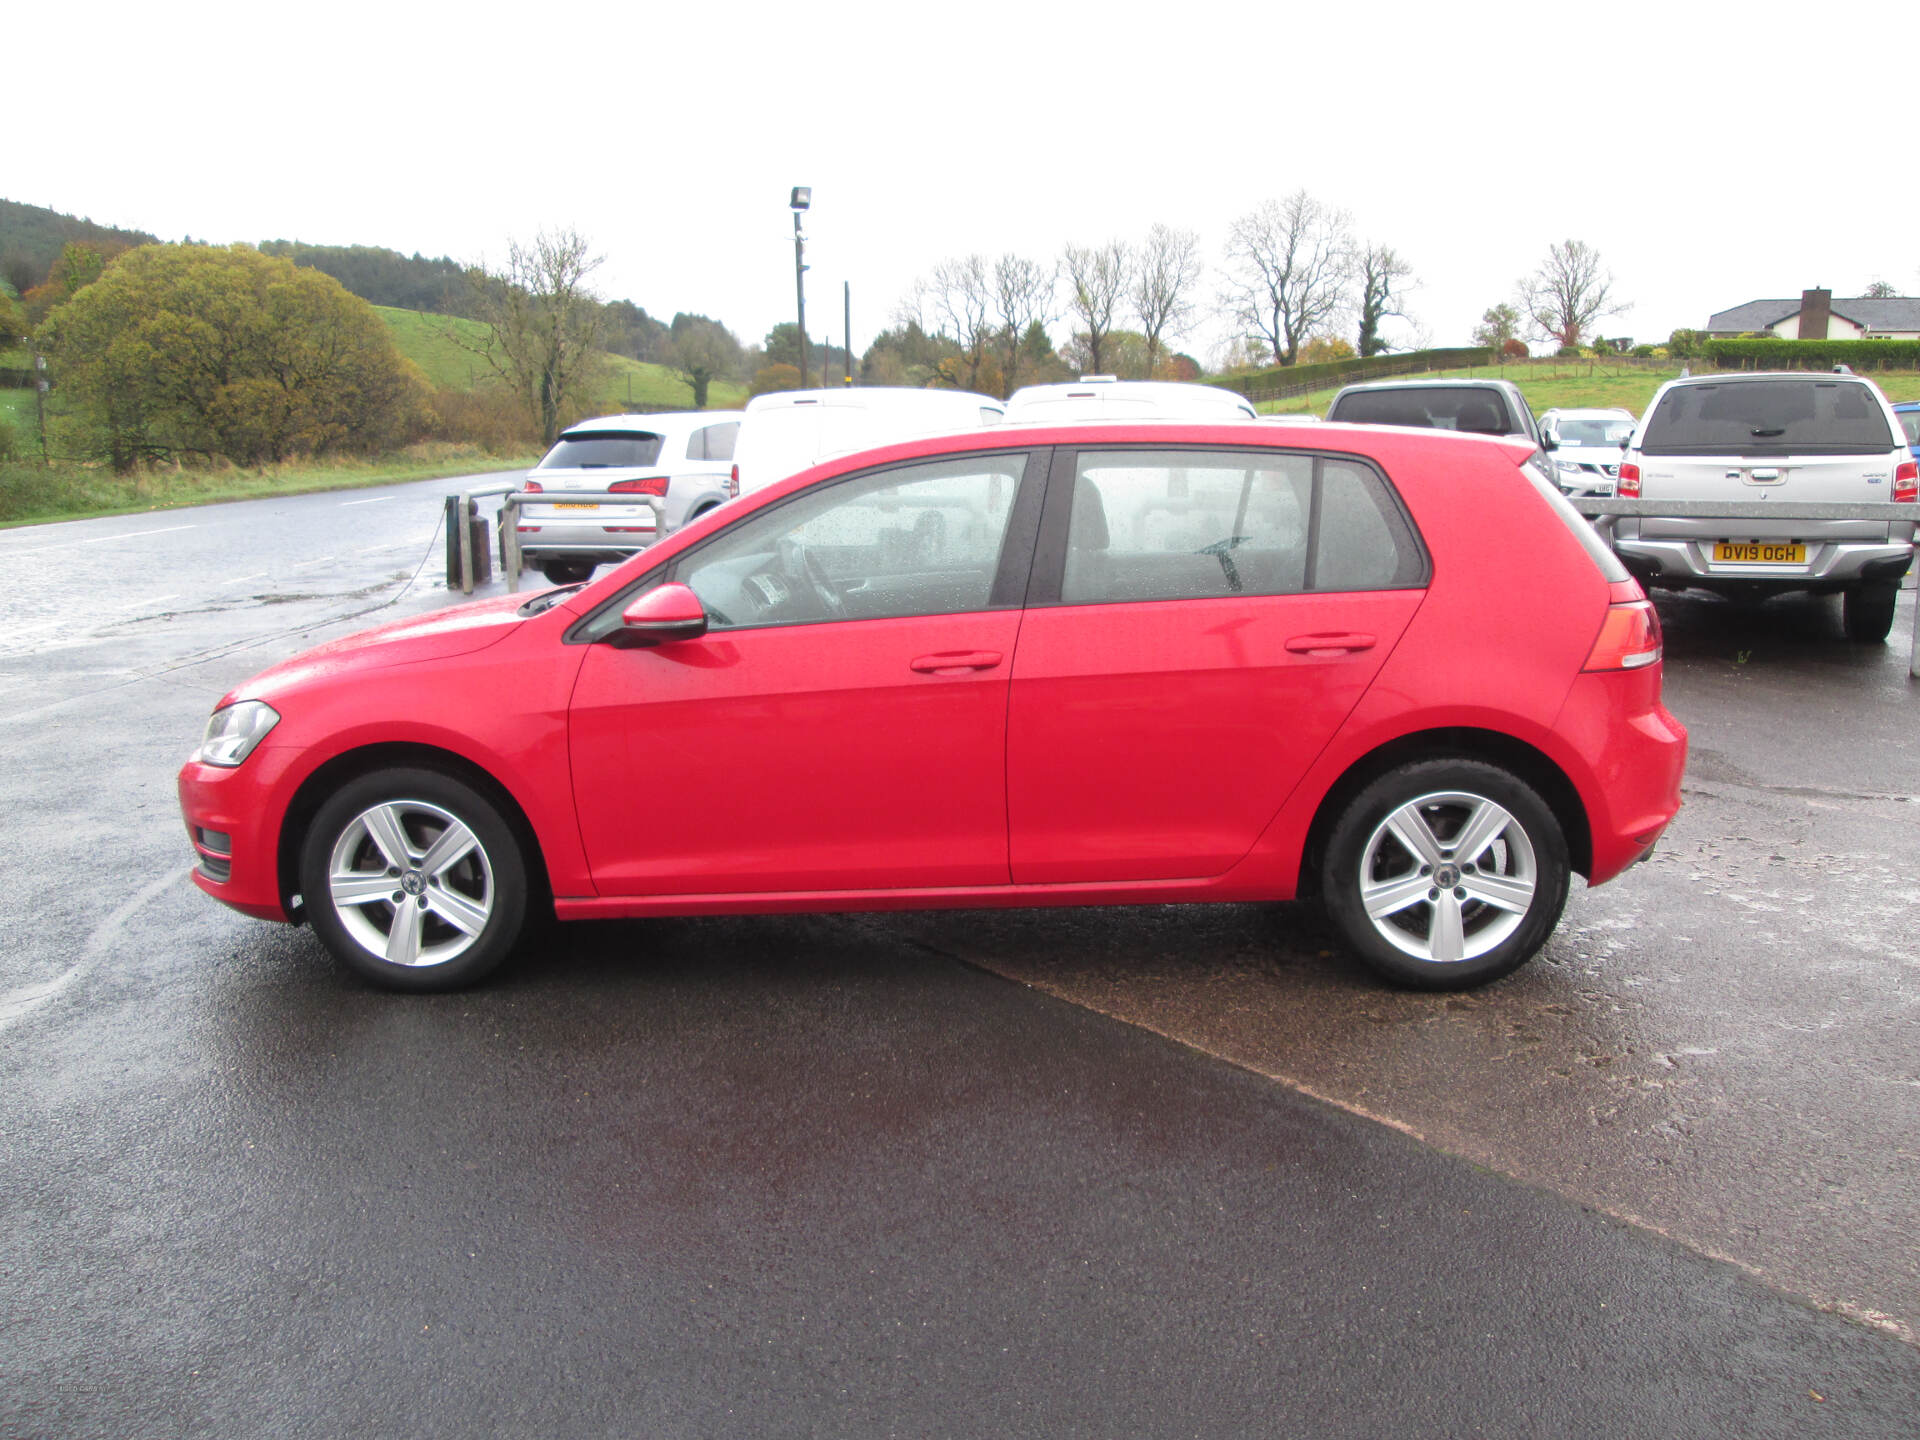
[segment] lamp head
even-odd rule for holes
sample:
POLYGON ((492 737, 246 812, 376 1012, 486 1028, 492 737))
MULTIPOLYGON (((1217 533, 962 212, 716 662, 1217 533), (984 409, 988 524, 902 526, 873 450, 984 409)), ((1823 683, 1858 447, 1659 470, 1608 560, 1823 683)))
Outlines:
POLYGON ((796 186, 791 190, 790 207, 796 211, 804 211, 810 207, 811 191, 810 187, 804 186, 796 186))

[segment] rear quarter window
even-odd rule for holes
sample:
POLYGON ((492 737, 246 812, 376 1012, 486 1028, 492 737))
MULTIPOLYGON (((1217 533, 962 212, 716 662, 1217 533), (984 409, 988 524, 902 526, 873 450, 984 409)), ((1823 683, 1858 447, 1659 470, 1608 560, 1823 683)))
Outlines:
POLYGON ((1640 449, 1644 455, 1686 455, 1883 454, 1896 446, 1877 395, 1864 384, 1852 381, 1782 379, 1684 385, 1668 390, 1650 416, 1640 449))

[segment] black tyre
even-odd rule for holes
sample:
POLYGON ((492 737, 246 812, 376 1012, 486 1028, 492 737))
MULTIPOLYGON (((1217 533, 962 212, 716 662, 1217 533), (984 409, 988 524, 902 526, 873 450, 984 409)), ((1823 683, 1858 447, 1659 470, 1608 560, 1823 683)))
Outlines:
POLYGON ((540 567, 549 581, 557 585, 573 584, 590 579, 596 567, 593 562, 572 560, 549 560, 540 567))
POLYGON ((1843 623, 1846 636, 1851 642, 1873 644, 1882 643, 1887 639, 1893 624, 1898 591, 1898 581, 1859 581, 1846 589, 1843 596, 1843 623))
POLYGON ((1528 784, 1494 764, 1453 758, 1407 764, 1376 779, 1350 802, 1333 827, 1322 863, 1321 890, 1331 923, 1358 957, 1378 974, 1399 985, 1428 989, 1464 989, 1507 975, 1544 946, 1564 907, 1570 871, 1565 835, 1548 806, 1528 784))
POLYGON ((376 985, 408 991, 446 991, 472 983, 496 968, 512 949, 522 931, 527 909, 527 867, 518 842, 495 804, 470 786, 443 773, 421 769, 394 769, 366 775, 347 784, 321 807, 303 843, 299 883, 312 928, 336 958, 376 985))

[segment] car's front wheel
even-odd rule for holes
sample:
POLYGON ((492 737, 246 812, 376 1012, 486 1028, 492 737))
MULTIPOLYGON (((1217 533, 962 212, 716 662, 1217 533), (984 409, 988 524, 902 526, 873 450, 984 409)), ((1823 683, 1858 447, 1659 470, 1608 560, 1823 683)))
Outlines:
POLYGON ((1562 912, 1571 874, 1565 837, 1551 810, 1528 784, 1496 765, 1463 759, 1407 763, 1375 779, 1351 801, 1333 826, 1322 861, 1321 889, 1332 923, 1355 953, 1373 970, 1395 983, 1425 989, 1464 989, 1510 973, 1542 948, 1562 912))
POLYGON ((334 956, 368 980, 388 988, 419 991, 450 990, 474 982, 498 966, 515 945, 525 920, 528 888, 526 865, 518 842, 496 805, 468 784, 436 771, 409 768, 374 772, 348 783, 321 806, 306 836, 299 867, 303 901, 314 930, 334 956))
POLYGON ((1876 644, 1886 641, 1893 625, 1898 592, 1898 581, 1876 580, 1857 582, 1847 588, 1843 595, 1843 625, 1848 641, 1876 644))

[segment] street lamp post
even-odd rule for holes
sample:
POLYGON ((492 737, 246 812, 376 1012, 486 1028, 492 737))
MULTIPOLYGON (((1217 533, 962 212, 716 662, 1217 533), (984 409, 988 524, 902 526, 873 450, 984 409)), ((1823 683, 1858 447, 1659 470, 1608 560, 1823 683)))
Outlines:
POLYGON ((790 207, 794 213, 794 234, 800 382, 802 389, 806 388, 808 369, 808 343, 805 314, 804 275, 807 268, 804 262, 804 235, 802 227, 802 214, 810 207, 811 187, 797 186, 791 190, 790 207))

